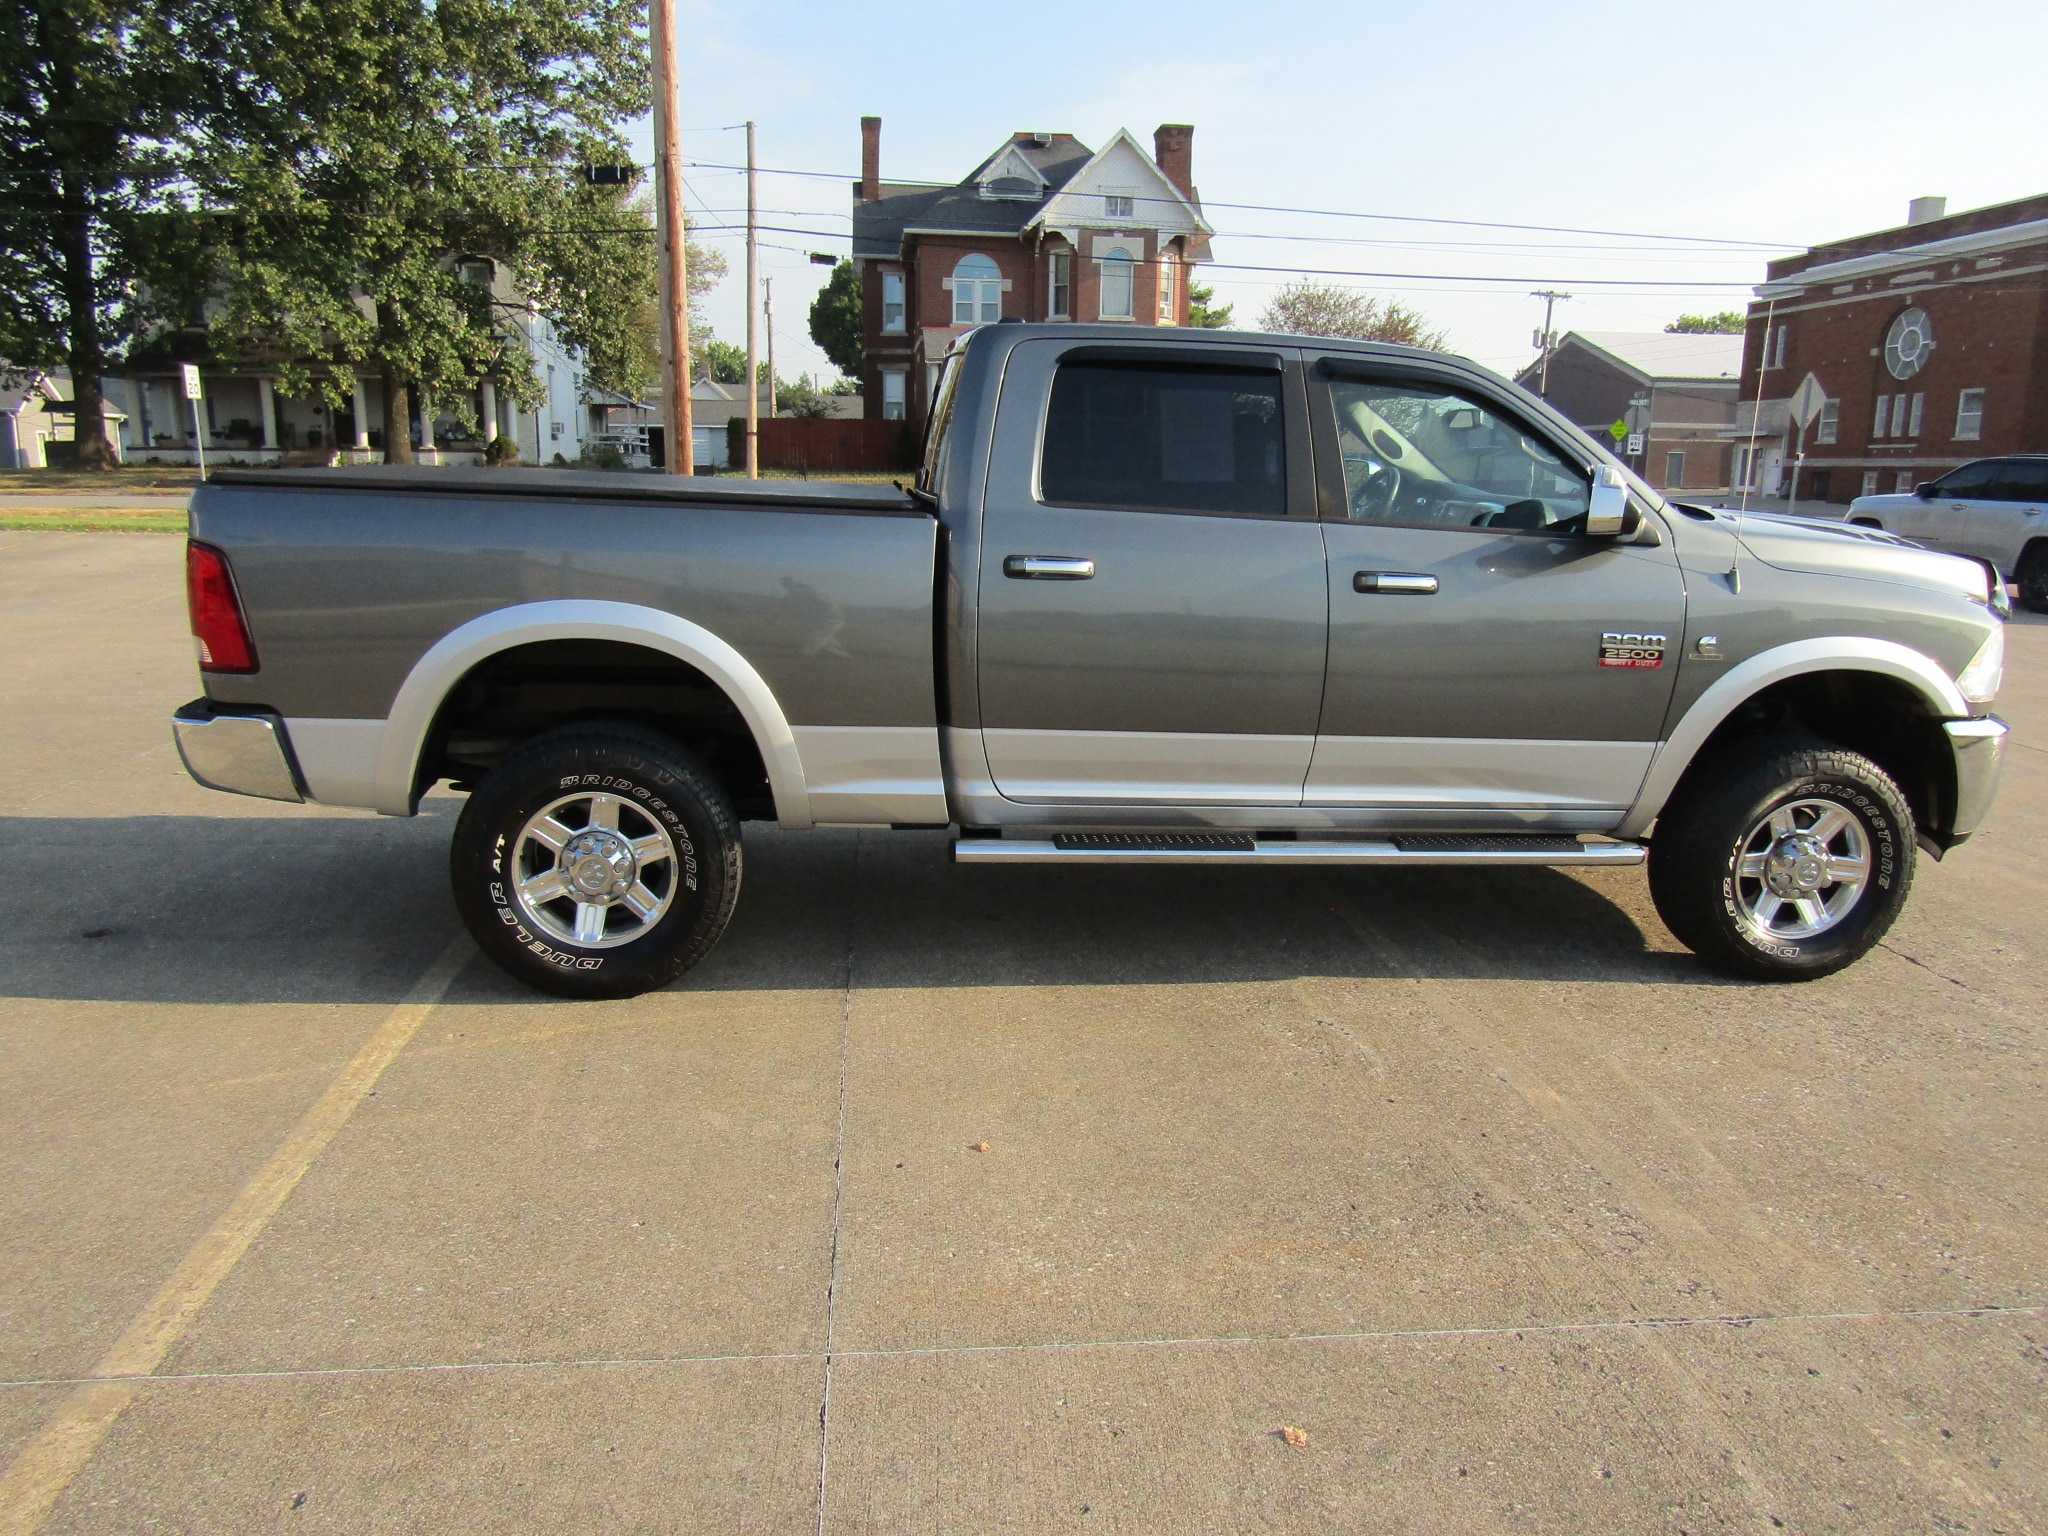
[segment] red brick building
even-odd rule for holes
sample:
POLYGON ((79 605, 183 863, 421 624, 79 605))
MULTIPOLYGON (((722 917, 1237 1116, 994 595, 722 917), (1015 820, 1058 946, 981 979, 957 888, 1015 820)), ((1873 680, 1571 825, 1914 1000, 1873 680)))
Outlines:
POLYGON ((1805 460, 1797 491, 1800 500, 1846 502, 1863 493, 1902 491, 1971 460, 2014 452, 2048 450, 2048 195, 1948 216, 1941 198, 1916 199, 1901 227, 1814 247, 1803 254, 1772 262, 1749 310, 1734 453, 1734 479, 1765 495, 1787 492, 1800 445, 1787 402, 1810 372, 1828 400, 1805 434, 1805 460))
POLYGON ((921 420, 951 339, 972 326, 1004 320, 1124 321, 1136 325, 1186 324, 1189 282, 1213 232, 1203 218, 1191 175, 1192 126, 1161 124, 1149 155, 1125 129, 1097 152, 1065 133, 1016 133, 957 184, 888 183, 880 177, 880 118, 862 118, 862 177, 854 190, 853 259, 864 283, 862 383, 869 416, 921 420))

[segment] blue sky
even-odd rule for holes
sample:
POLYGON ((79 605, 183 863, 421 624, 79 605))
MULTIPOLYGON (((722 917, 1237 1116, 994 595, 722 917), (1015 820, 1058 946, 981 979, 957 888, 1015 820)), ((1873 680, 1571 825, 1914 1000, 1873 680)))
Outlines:
MULTIPOLYGON (((1323 268, 1419 275, 1332 279, 1404 299, 1449 331, 1452 348, 1508 372, 1526 362, 1541 309, 1530 289, 1570 289, 1558 328, 1655 331, 1682 310, 1742 308, 1774 241, 1801 245, 1901 223, 1909 197, 1945 194, 1952 211, 2048 191, 2048 128, 2040 117, 2048 6, 2001 3, 1618 5, 1208 3, 1204 0, 1021 9, 959 4, 680 3, 685 154, 704 163, 743 159, 743 136, 722 127, 754 118, 762 165, 832 176, 762 176, 763 222, 817 232, 764 234, 763 273, 774 277, 779 372, 829 371, 806 334, 807 308, 828 269, 808 264, 806 250, 843 254, 862 113, 881 115, 886 179, 958 179, 1013 130, 1068 130, 1095 147, 1124 125, 1145 144, 1160 121, 1193 122, 1195 178, 1219 234, 1208 278, 1249 324, 1287 274, 1255 267, 1323 268), (1218 207, 1225 202, 1618 231, 1619 236, 1548 234, 1218 207), (1639 240, 1635 234, 1756 242, 1750 249, 1639 240), (1597 278, 1646 279, 1656 288, 1596 287, 1597 278)), ((690 172, 690 206, 705 224, 738 222, 743 180, 709 168, 690 172)), ((739 237, 706 231, 733 267, 709 309, 721 337, 744 338, 739 237)))

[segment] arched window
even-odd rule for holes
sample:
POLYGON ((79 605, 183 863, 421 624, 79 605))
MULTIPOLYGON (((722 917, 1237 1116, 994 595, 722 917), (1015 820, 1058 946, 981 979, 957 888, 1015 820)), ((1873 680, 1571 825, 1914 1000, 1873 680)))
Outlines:
POLYGON ((975 254, 962 258, 953 270, 951 282, 953 291, 953 324, 960 325, 998 322, 1002 317, 1002 287, 1000 270, 991 257, 975 254))
POLYGON ((1099 317, 1105 319, 1133 319, 1135 263, 1130 255, 1120 250, 1110 250, 1100 260, 1100 286, 1099 317))

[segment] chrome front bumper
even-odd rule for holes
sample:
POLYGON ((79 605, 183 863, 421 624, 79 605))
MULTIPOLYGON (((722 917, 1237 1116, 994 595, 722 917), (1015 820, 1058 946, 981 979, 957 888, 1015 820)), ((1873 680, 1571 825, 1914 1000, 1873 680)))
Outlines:
POLYGON ((220 712, 206 699, 198 699, 176 711, 173 718, 174 739, 188 773, 200 785, 220 791, 296 803, 306 799, 282 720, 274 715, 220 712))
POLYGON ((1994 798, 2000 774, 2004 744, 2010 729, 2005 722, 1994 715, 1943 721, 1943 729, 1949 741, 1955 766, 1956 803, 1948 837, 1953 841, 1960 841, 1979 828, 1994 798))

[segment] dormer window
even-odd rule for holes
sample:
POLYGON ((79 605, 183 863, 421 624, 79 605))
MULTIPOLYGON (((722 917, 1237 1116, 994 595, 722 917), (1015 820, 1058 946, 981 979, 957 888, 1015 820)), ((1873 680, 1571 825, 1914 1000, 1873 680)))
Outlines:
POLYGON ((1039 169, 1013 144, 985 166, 977 177, 978 196, 986 200, 1039 201, 1047 184, 1039 169))
POLYGON ((1037 201, 1040 196, 1040 188, 1036 183, 1021 177, 1002 176, 984 183, 981 188, 981 196, 986 199, 1037 201))

